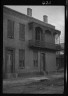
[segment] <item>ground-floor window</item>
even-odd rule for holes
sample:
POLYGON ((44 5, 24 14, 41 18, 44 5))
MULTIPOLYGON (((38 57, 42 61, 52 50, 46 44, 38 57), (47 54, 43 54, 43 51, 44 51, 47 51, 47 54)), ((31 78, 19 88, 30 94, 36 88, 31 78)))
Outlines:
POLYGON ((33 51, 33 61, 34 67, 38 67, 38 51, 33 51))
POLYGON ((24 68, 25 66, 25 50, 23 49, 19 49, 19 68, 24 68))

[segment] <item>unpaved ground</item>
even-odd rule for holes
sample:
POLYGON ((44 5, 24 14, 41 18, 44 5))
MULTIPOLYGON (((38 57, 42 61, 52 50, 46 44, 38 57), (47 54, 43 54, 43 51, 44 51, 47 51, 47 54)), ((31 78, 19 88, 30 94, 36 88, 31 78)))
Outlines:
POLYGON ((59 78, 55 79, 56 78, 48 80, 37 81, 39 82, 34 82, 29 84, 23 85, 19 85, 12 87, 5 86, 3 89, 3 93, 16 93, 29 94, 55 94, 53 93, 58 94, 63 94, 64 88, 64 78, 59 78))

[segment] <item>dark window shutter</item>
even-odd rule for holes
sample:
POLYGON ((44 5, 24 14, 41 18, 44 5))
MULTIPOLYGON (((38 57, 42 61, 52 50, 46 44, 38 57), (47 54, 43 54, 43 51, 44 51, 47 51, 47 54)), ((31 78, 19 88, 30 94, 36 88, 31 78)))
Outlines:
POLYGON ((10 20, 8 20, 8 37, 10 38, 14 38, 14 21, 10 20))

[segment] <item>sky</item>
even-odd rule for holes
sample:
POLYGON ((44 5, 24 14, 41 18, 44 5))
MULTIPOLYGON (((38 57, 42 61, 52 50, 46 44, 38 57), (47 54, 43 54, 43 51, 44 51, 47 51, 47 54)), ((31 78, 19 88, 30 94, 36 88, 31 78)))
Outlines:
POLYGON ((31 8, 32 10, 32 17, 33 17, 42 21, 43 21, 43 15, 47 15, 48 17, 48 23, 53 25, 56 27, 54 28, 58 30, 61 31, 60 39, 60 43, 64 43, 64 41, 65 35, 64 37, 65 33, 65 7, 63 6, 22 6, 24 5, 20 6, 16 6, 18 5, 12 6, 14 5, 10 6, 7 6, 6 4, 6 7, 8 7, 17 11, 21 13, 23 13, 27 15, 27 8, 31 8))

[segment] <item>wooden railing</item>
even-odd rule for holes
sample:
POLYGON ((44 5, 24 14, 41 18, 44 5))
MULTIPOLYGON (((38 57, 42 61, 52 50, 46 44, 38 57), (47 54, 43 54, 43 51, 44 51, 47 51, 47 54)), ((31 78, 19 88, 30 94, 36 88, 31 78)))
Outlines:
POLYGON ((29 46, 33 47, 44 48, 56 50, 58 50, 56 51, 60 50, 60 46, 52 43, 44 42, 46 41, 34 40, 29 40, 29 46))

